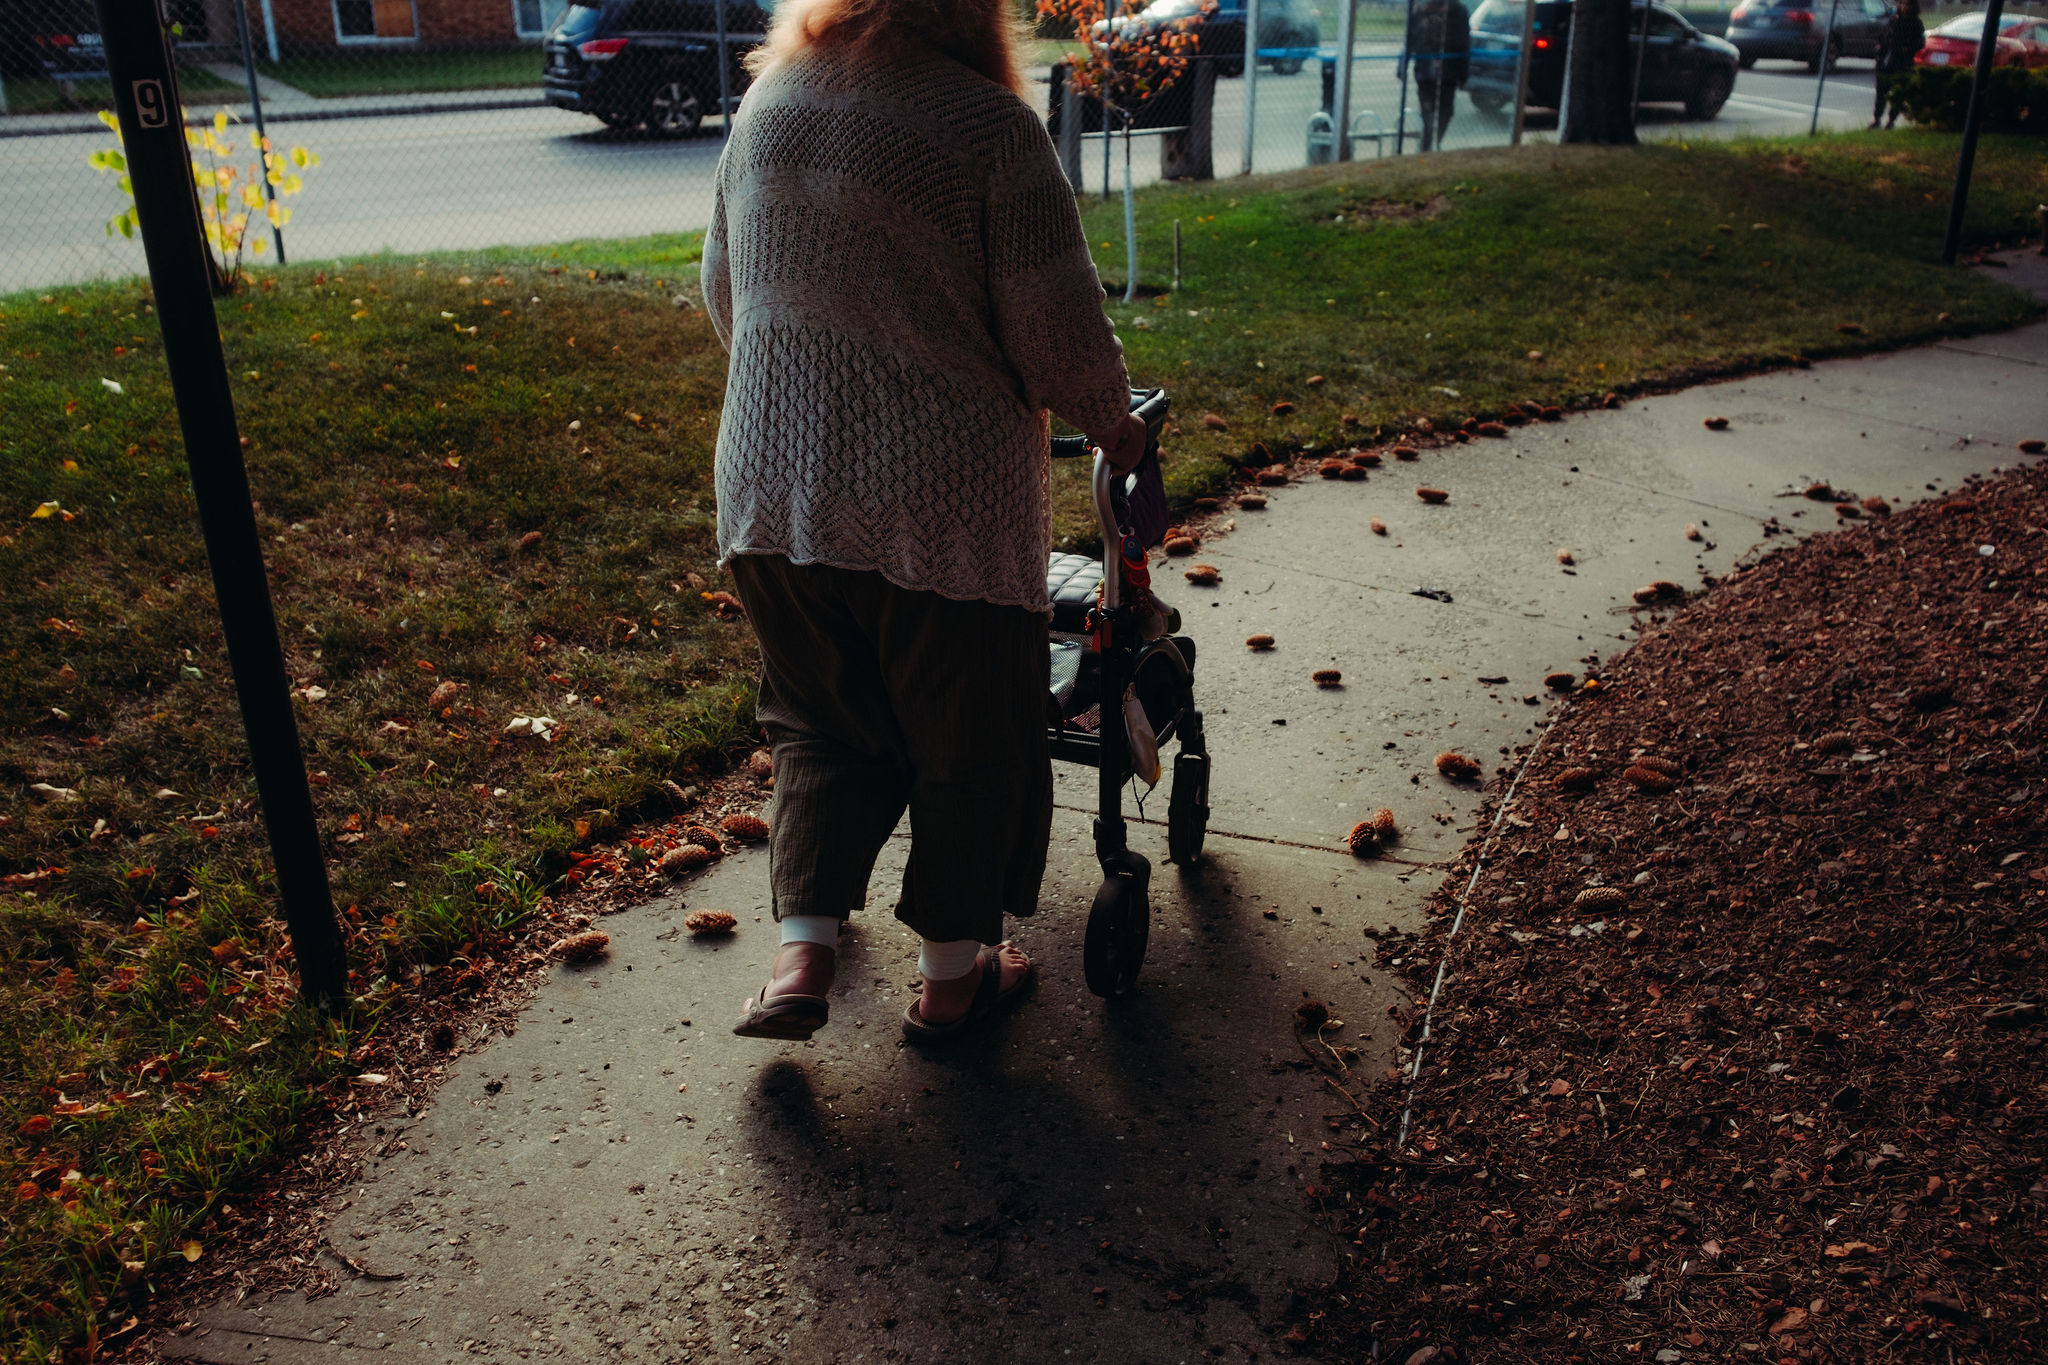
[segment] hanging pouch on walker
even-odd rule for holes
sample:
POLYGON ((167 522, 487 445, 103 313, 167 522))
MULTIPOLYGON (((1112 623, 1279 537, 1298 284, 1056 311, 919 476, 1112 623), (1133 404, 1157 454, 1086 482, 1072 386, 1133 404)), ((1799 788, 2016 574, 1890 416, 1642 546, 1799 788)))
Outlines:
POLYGON ((1154 443, 1127 480, 1126 504, 1128 511, 1128 528, 1138 539, 1141 546, 1148 549, 1161 544, 1170 523, 1158 447, 1154 443))
POLYGON ((1149 788, 1157 785, 1163 775, 1155 731, 1135 688, 1126 689, 1123 705, 1127 741, 1130 752, 1132 773, 1149 788))

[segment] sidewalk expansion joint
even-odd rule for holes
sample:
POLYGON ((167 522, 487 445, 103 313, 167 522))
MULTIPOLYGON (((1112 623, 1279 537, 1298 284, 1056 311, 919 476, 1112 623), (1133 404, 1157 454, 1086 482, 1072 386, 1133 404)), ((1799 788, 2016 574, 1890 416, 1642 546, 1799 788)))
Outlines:
POLYGON ((2022 357, 1974 349, 1966 346, 1952 343, 1937 343, 1935 349, 2008 363, 2020 364, 2035 368, 2048 367, 2048 362, 2022 357))
MULTIPOLYGON (((1353 855, 1346 849, 1329 845, 1262 835, 1208 828, 1207 836, 1307 850, 1351 859, 1353 855)), ((1368 861, 1396 866, 1428 870, 1440 870, 1450 866, 1449 862, 1406 859, 1380 855, 1368 861)), ((1127 823, 1165 829, 1168 822, 1149 819, 1141 816, 1124 816, 1127 823)), ((1084 814, 1096 814, 1096 808, 1075 806, 1055 802, 1055 809, 1084 814)))
MULTIPOLYGON (((1673 502, 1718 512, 1730 516, 1742 518, 1761 525, 1763 519, 1756 511, 1712 502, 1611 475, 1563 466, 1563 472, 1575 473, 1578 477, 1644 493, 1673 502)), ((1531 462, 1549 465, 1556 470, 1566 457, 1551 458, 1530 456, 1531 462)))
MULTIPOLYGON (((1236 554, 1231 557, 1238 562, 1285 572, 1295 573, 1372 592, 1401 596, 1417 596, 1413 590, 1388 587, 1304 568, 1294 563, 1278 564, 1248 555, 1236 554)), ((1583 628, 1553 621, 1545 614, 1516 611, 1512 609, 1465 602, 1445 603, 1455 609, 1460 607, 1473 612, 1540 624, 1562 631, 1577 631, 1583 628)), ((1218 555, 1231 553, 1222 549, 1218 555)))
MULTIPOLYGON (((1831 403, 1810 401, 1808 407, 1851 418, 1873 426, 1881 426, 1933 436, 1951 442, 1959 440, 1959 431, 1897 420, 1854 408, 1831 403)), ((2006 357, 1987 357, 2002 360, 2006 357)), ((1933 349, 1946 349, 1938 346, 1933 349)))

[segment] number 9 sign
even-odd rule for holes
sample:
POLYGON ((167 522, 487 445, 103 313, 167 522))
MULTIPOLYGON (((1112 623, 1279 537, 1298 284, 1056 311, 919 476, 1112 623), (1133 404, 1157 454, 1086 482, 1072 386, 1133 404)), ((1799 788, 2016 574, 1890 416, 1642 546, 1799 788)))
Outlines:
POLYGON ((161 81, 154 79, 140 79, 133 82, 133 91, 139 127, 153 129, 165 127, 168 122, 168 109, 161 81))

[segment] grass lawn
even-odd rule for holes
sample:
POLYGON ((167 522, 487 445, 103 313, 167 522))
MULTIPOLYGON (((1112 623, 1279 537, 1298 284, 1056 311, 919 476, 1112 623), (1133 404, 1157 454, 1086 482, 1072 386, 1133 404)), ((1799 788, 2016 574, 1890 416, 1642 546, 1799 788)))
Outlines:
POLYGON ((259 59, 258 69, 263 74, 318 98, 538 87, 542 78, 542 57, 538 47, 496 51, 354 51, 287 57, 276 63, 259 59))
MULTIPOLYGON (((336 1025, 297 1012, 158 340, 145 288, 130 283, 0 299, 0 768, 11 799, 0 819, 0 1129, 11 1136, 0 1221, 0 1356, 34 1361, 127 1319, 130 1289, 203 1254, 218 1204, 344 1094, 393 1009, 487 981, 581 842, 651 811, 748 743, 746 628, 716 620, 699 594, 714 581, 709 473, 724 361, 702 313, 670 304, 679 283, 693 292, 698 240, 686 236, 292 267, 220 308, 317 803, 357 970, 355 1012, 336 1025), (515 714, 563 721, 553 743, 505 733, 515 714)), ((1168 479, 1180 499, 1221 485, 1257 454, 1497 410, 1511 399, 1573 400, 1698 371, 1883 347, 2021 321, 2042 310, 2002 284, 1930 265, 1954 139, 1916 134, 1725 146, 1460 154, 1146 193, 1144 284, 1170 284, 1169 222, 1183 222, 1185 278, 1178 293, 1115 306, 1135 380, 1172 385, 1183 422, 1169 446, 1168 479)), ((2030 143, 1985 139, 1971 231, 2002 235, 2048 194, 2048 168, 2030 143)), ((1086 219, 1106 276, 1121 277, 1120 212, 1091 203, 1086 219)), ((1078 473, 1061 466, 1059 528, 1085 541, 1078 473)))
MULTIPOLYGON (((2014 324, 2044 311, 2030 298, 1983 275, 1936 264, 1956 137, 1920 132, 1734 143, 1468 152, 1307 170, 1259 180, 1159 187, 1139 199, 1141 288, 1171 286, 1171 222, 1183 225, 1182 289, 1112 306, 1135 381, 1169 384, 1182 422, 1170 448, 1169 488, 1182 498, 1216 488, 1259 442, 1271 449, 1311 447, 1499 411, 1510 401, 1583 402, 1692 375, 1866 351, 2014 324), (1207 411, 1226 417, 1228 431, 1214 432, 1192 419, 1207 411)), ((2018 242, 2048 190, 2048 162, 2037 139, 1985 139, 1966 225, 1976 238, 2018 242)), ((1121 203, 1091 199, 1083 219, 1113 296, 1125 275, 1121 203)), ((1063 464, 1056 471, 1060 526, 1087 526, 1084 482, 1063 464)))
POLYGON ((283 273, 221 309, 273 582, 362 1004, 347 1028, 320 1026, 291 1009, 290 965, 272 908, 240 730, 147 291, 130 284, 8 300, 0 310, 0 567, 7 646, 0 657, 0 767, 9 788, 0 852, 0 1119, 13 1147, 0 1226, 0 1357, 39 1359, 120 1296, 121 1261, 160 1266, 203 1231, 206 1212, 332 1096, 325 1082, 357 1071, 385 1000, 497 969, 508 941, 581 839, 670 802, 662 781, 684 784, 748 731, 745 628, 715 621, 697 589, 713 572, 708 475, 724 359, 701 314, 675 310, 664 287, 534 269, 475 273, 407 262, 283 273), (504 733, 515 714, 562 721, 551 743, 504 733))
MULTIPOLYGON (((111 88, 105 80, 87 80, 70 83, 70 95, 68 99, 64 87, 54 80, 9 76, 4 79, 8 114, 17 115, 74 112, 92 112, 112 106, 111 88)), ((244 88, 202 68, 187 66, 179 69, 178 82, 182 94, 210 99, 223 96, 231 97, 244 88)))

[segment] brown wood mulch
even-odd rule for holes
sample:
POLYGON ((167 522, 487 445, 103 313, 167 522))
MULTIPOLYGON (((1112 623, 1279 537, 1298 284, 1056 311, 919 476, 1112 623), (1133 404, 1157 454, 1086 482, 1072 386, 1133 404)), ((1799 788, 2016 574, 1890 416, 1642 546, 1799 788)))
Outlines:
MULTIPOLYGON (((2048 902, 2048 468, 2036 465, 1769 555, 1645 628, 1639 641, 1564 709, 1528 765, 1467 900, 1480 841, 1446 880, 1423 935, 1381 937, 1378 960, 1414 983, 1405 1066, 1355 1090, 1369 1118, 1332 1116, 1331 1153, 1310 1191, 1344 1253, 1336 1281, 1309 1297, 1288 1340, 1304 1355, 1391 1361, 2026 1361, 2048 1349, 2048 1075, 2044 1067, 2048 902), (1447 951, 1448 973, 1423 1042, 1423 1003, 1447 951), (1405 1142, 1400 1123, 1417 1042, 1424 1048, 1405 1142)), ((1309 1004, 1299 1022, 1313 1054, 1320 1008, 1309 1004)))

